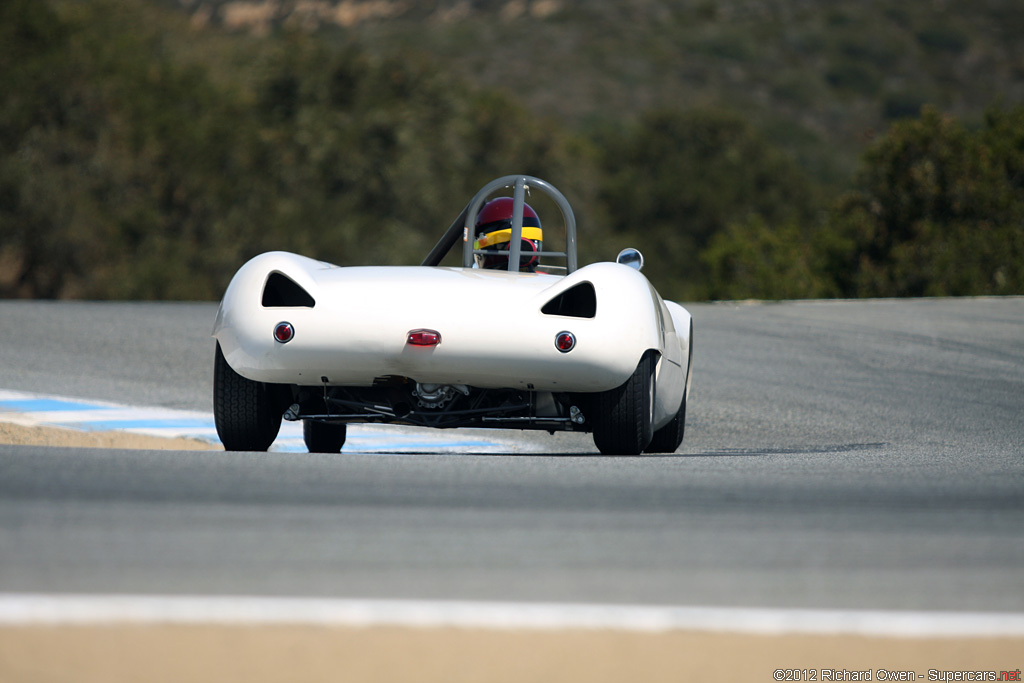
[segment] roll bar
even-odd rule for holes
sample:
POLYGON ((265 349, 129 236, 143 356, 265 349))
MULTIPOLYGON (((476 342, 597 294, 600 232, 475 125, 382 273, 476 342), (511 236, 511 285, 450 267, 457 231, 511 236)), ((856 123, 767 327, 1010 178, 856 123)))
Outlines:
POLYGON ((508 270, 517 272, 519 267, 525 198, 526 190, 536 188, 548 195, 560 209, 565 226, 566 242, 565 251, 552 251, 544 250, 537 252, 538 256, 553 256, 566 258, 566 274, 574 272, 578 268, 575 218, 570 204, 563 194, 547 181, 529 175, 509 175, 494 180, 481 188, 426 258, 421 265, 436 266, 457 242, 461 232, 463 243, 463 267, 472 267, 474 254, 508 255, 508 270), (476 217, 485 202, 496 190, 513 187, 513 203, 512 232, 508 251, 492 251, 474 250, 476 217))

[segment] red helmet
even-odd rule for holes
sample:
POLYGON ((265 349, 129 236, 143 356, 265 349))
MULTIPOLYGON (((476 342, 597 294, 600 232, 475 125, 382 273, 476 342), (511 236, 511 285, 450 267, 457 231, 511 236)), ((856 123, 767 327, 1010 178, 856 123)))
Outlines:
MULTIPOLYGON (((508 251, 511 235, 514 200, 509 197, 499 197, 484 205, 479 212, 475 224, 477 237, 473 248, 491 251, 508 251)), ((543 237, 539 216, 529 205, 524 203, 523 208, 523 221, 521 245, 520 270, 533 271, 539 260, 543 237)), ((508 269, 508 255, 502 254, 494 255, 476 255, 476 261, 479 267, 491 269, 508 269)))

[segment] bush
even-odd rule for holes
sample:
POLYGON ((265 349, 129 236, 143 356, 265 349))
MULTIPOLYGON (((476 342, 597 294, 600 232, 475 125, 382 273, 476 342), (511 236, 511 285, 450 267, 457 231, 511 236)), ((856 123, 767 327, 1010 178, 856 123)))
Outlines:
POLYGON ((877 70, 863 62, 842 58, 831 65, 826 69, 825 78, 828 84, 837 89, 864 95, 873 95, 880 89, 882 80, 877 70))
POLYGON ((219 297, 230 276, 248 257, 270 249, 288 249, 343 264, 418 263, 480 185, 496 176, 519 172, 547 177, 581 202, 593 204, 596 184, 586 162, 586 147, 499 94, 474 91, 433 66, 408 56, 379 60, 353 48, 331 48, 313 36, 285 33, 272 40, 238 85, 215 83, 207 70, 170 61, 159 34, 137 27, 136 5, 109 0, 61 5, 59 14, 46 1, 22 0, 0 5, 0 80, 18 87, 0 92, 0 296, 58 298, 209 299, 219 297))
POLYGON ((967 34, 956 28, 941 25, 930 27, 917 31, 915 35, 920 45, 926 50, 933 53, 946 53, 958 55, 966 51, 970 43, 967 34))
POLYGON ((843 293, 852 296, 920 296, 1024 293, 1024 232, 1020 228, 1024 215, 1024 193, 1018 173, 1024 148, 1024 110, 990 113, 985 130, 971 133, 958 121, 926 106, 919 119, 898 122, 866 155, 856 190, 836 205, 830 226, 848 239, 851 246, 846 262, 853 272, 844 281, 843 293))
POLYGON ((900 89, 886 93, 882 104, 883 116, 887 122, 900 119, 915 118, 920 114, 923 107, 928 103, 930 98, 923 93, 910 89, 900 88, 900 89))
POLYGON ((821 245, 811 236, 812 230, 789 221, 773 228, 760 216, 753 214, 740 221, 730 224, 726 230, 713 236, 709 247, 700 254, 709 269, 709 297, 716 299, 786 299, 827 297, 836 295, 835 288, 819 262, 821 245))
POLYGON ((713 235, 701 258, 708 268, 709 294, 715 298, 874 297, 1024 294, 1024 143, 1024 108, 989 111, 983 130, 970 131, 955 119, 926 106, 919 118, 897 122, 865 155, 855 188, 838 198, 823 226, 766 219, 755 214, 729 224, 726 229, 713 235))
POLYGON ((709 109, 688 112, 658 111, 648 114, 628 133, 601 141, 604 172, 602 194, 611 228, 621 235, 632 235, 638 247, 647 252, 647 271, 662 291, 675 298, 701 298, 709 295, 707 264, 698 257, 717 233, 755 213, 769 224, 806 223, 818 208, 815 188, 794 162, 768 142, 744 118, 727 111, 709 109))

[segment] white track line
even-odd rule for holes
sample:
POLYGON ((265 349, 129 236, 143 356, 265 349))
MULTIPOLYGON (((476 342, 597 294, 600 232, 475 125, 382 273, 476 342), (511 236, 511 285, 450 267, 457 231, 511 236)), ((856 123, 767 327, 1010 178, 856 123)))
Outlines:
POLYGON ((308 625, 350 627, 462 628, 467 629, 548 631, 561 630, 606 630, 649 633, 680 631, 774 635, 799 634, 953 638, 1024 637, 1024 614, 1010 613, 837 610, 703 607, 672 607, 531 603, 467 602, 256 597, 104 595, 0 594, 0 626, 201 624, 208 625, 308 625))

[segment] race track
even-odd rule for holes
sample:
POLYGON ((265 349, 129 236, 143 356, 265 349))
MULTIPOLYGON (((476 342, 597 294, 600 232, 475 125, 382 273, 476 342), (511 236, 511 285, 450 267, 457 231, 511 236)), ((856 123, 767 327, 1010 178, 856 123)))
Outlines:
MULTIPOLYGON (((686 438, 679 454, 666 457, 604 458, 586 437, 524 434, 549 449, 545 455, 383 455, 231 454, 220 452, 116 451, 0 445, 0 593, 227 594, 805 608, 1024 611, 1024 298, 991 299, 694 305, 695 367, 686 438)), ((210 411, 214 304, 0 302, 0 389, 194 410, 210 411)))

